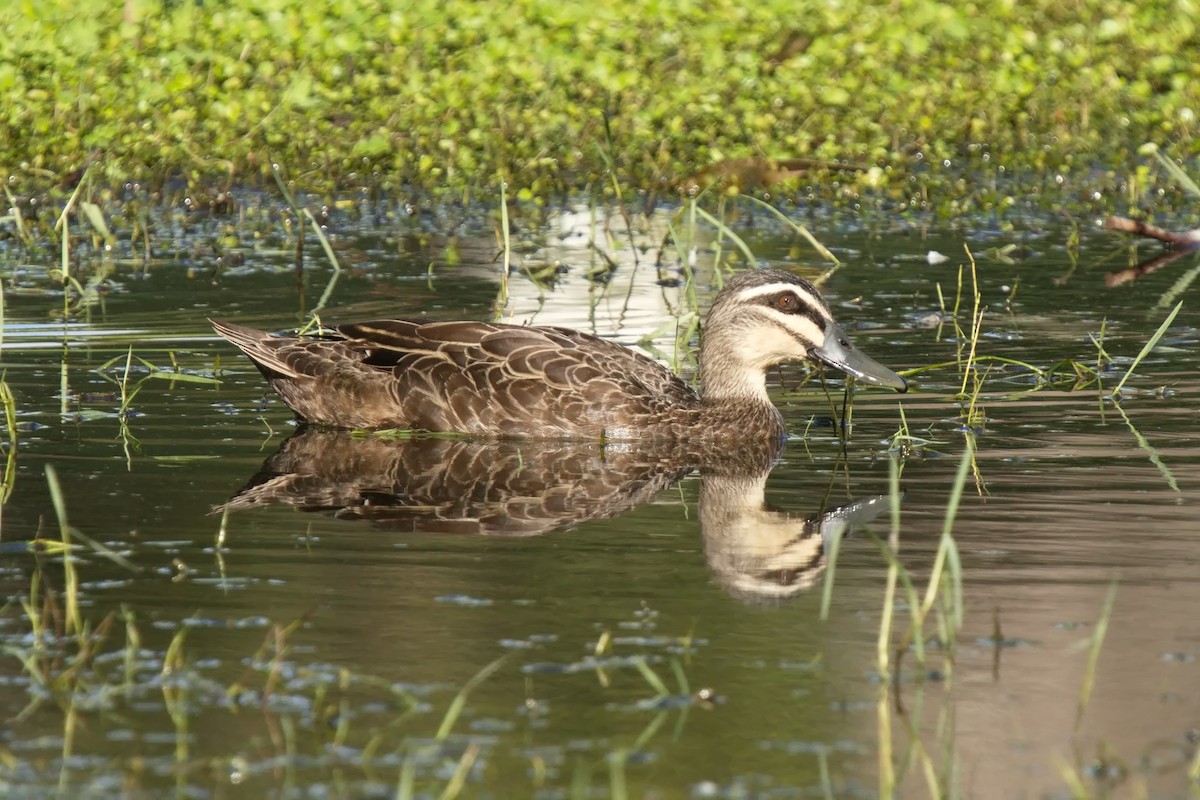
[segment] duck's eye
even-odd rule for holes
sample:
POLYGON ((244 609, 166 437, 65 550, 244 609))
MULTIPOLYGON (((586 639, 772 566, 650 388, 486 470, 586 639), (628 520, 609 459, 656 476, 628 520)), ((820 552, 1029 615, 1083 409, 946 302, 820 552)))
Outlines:
POLYGON ((795 313, 800 307, 800 300, 795 294, 788 292, 780 295, 776 298, 775 303, 776 307, 781 311, 785 313, 795 313))

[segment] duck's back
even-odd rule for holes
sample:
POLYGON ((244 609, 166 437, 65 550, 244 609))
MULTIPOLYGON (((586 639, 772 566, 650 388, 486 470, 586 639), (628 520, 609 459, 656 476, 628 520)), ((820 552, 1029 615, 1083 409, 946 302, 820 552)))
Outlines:
POLYGON ((407 428, 495 436, 613 438, 619 439, 681 435, 698 421, 699 398, 692 389, 649 357, 598 337, 562 328, 517 326, 477 322, 431 322, 387 320, 339 326, 325 336, 313 338, 275 337, 247 328, 220 322, 218 331, 248 354, 289 406, 306 421, 346 428, 407 428))

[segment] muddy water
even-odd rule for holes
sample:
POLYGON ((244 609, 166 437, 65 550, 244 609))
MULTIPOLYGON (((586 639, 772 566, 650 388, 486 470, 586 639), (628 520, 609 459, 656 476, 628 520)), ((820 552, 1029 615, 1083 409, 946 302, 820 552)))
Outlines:
MULTIPOLYGON (((259 230, 219 256, 205 245, 239 220, 186 220, 159 261, 81 256, 77 275, 108 274, 67 326, 45 268, 58 257, 5 249, 4 371, 16 398, 18 439, 0 533, 0 583, 3 587, 0 778, 8 796, 368 797, 463 796, 876 797, 890 775, 904 796, 927 796, 927 774, 947 791, 970 797, 1062 796, 1074 779, 1098 792, 1184 796, 1199 736, 1200 424, 1196 401, 1200 338, 1190 297, 1161 344, 1137 369, 1119 409, 1105 396, 1176 301, 1167 295, 1197 264, 1189 259, 1112 290, 1103 279, 1138 255, 1084 223, 1079 250, 1067 248, 1070 231, 1033 218, 1006 232, 966 223, 958 233, 806 219, 845 263, 825 288, 836 314, 866 351, 899 370, 951 361, 963 343, 949 320, 937 326, 938 288, 952 306, 967 243, 974 254, 985 317, 978 352, 1048 366, 1067 358, 1097 366, 1096 335, 1115 364, 1093 386, 1041 385, 1023 369, 992 362, 967 427, 955 367, 921 371, 911 394, 857 393, 850 440, 837 438, 827 397, 793 367, 771 377, 772 391, 795 435, 785 449, 695 470, 663 454, 429 440, 381 441, 327 433, 297 437, 284 407, 265 396, 260 376, 204 326, 208 316, 285 329, 325 297, 324 318, 501 316, 594 330, 692 369, 685 335, 691 303, 678 263, 691 263, 700 308, 712 294, 714 253, 738 252, 708 232, 667 251, 656 271, 666 216, 626 237, 618 215, 581 211, 520 229, 513 279, 501 290, 494 238, 485 225, 445 237, 446 219, 413 220, 384 205, 330 222, 344 271, 335 277, 311 240, 301 281, 279 212, 248 195, 243 213, 259 230), (906 652, 893 685, 878 680, 876 646, 885 599, 889 441, 901 425, 901 407, 911 435, 927 441, 902 453, 901 560, 921 592, 929 575, 969 426, 977 460, 952 531, 963 566, 963 625, 951 649, 937 645, 931 616, 925 666, 906 652), (59 554, 29 542, 61 536, 45 472, 56 471, 70 525, 101 547, 80 546, 73 560, 80 616, 92 637, 66 631, 68 573, 59 554), (221 382, 172 381, 133 359, 122 415, 121 381, 129 350, 149 364, 221 382), (1079 701, 1108 593, 1114 592, 1089 696, 1079 701), (827 621, 819 619, 830 545, 842 529, 827 621), (463 687, 471 689, 459 716, 447 716, 463 687)), ((736 229, 761 262, 815 276, 823 269, 802 242, 763 217, 740 219, 736 229)), ((896 642, 911 618, 903 595, 895 612, 896 642)), ((970 325, 969 269, 958 320, 970 325)))

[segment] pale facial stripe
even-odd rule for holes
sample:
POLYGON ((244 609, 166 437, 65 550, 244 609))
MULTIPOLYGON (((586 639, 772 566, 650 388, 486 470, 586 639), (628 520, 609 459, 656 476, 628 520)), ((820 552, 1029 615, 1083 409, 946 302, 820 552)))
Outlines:
POLYGON ((761 370, 782 362, 796 360, 804 357, 824 342, 824 333, 818 324, 808 317, 800 316, 783 316, 774 314, 764 316, 764 325, 757 329, 752 344, 748 341, 740 342, 740 359, 756 370, 761 370))
POLYGON ((821 298, 814 293, 794 283, 777 282, 747 289, 740 292, 735 299, 739 302, 752 302, 757 299, 767 296, 772 296, 787 292, 797 295, 803 304, 814 310, 821 316, 827 319, 833 319, 821 298))
POLYGON ((773 316, 770 322, 787 331, 790 336, 801 344, 805 350, 809 351, 823 344, 825 336, 824 330, 812 319, 806 316, 800 315, 795 316, 791 315, 785 317, 773 316))

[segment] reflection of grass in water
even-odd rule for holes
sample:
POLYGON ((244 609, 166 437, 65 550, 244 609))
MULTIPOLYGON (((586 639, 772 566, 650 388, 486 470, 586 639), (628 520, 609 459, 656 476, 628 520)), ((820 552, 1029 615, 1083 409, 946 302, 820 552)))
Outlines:
MULTIPOLYGON (((1114 605, 1118 582, 1114 579, 1110 584, 1101 612, 1088 642, 1088 659, 1082 679, 1077 702, 1073 736, 1076 740, 1081 735, 1083 719, 1094 689, 1099 659, 1114 605)), ((1085 780, 1082 754, 1075 752, 1076 766, 1072 766, 1059 755, 1055 759, 1061 775, 1073 797, 1082 800, 1108 796, 1108 789, 1100 786, 1090 787, 1085 780)), ((1095 762, 1086 768, 1096 783, 1107 781, 1114 773, 1123 779, 1128 775, 1128 769, 1118 757, 1109 751, 1107 746, 1102 740, 1099 744, 1100 754, 1095 762)), ((1195 758, 1200 763, 1200 751, 1195 758)), ((1141 794, 1145 795, 1144 785, 1141 794)))
MULTIPOLYGON (((1160 341, 1182 307, 1182 301, 1180 301, 1145 343, 1118 383, 1107 396, 1113 401, 1114 406, 1134 437, 1140 449, 1146 452, 1151 462, 1160 472, 1170 488, 1178 494, 1181 490, 1173 472, 1162 459, 1160 453, 1138 429, 1127 414, 1121 404, 1122 388, 1133 375, 1138 366, 1160 341)), ((1101 342, 1093 339, 1098 351, 1098 358, 1110 360, 1101 342)))
POLYGON ((956 639, 963 622, 962 566, 952 529, 974 457, 974 437, 968 433, 964 436, 965 446, 951 489, 941 535, 923 598, 900 558, 900 465, 894 457, 889 463, 889 488, 891 524, 888 542, 878 542, 888 567, 876 654, 880 684, 876 705, 880 797, 891 798, 906 770, 915 763, 921 770, 931 797, 955 794, 956 766, 953 751, 952 705, 945 703, 939 729, 945 738, 943 762, 938 764, 925 748, 919 732, 925 677, 931 673, 928 665, 926 621, 936 610, 938 651, 941 655, 943 694, 950 697, 956 639), (905 710, 899 696, 902 657, 911 646, 920 676, 914 706, 905 710), (893 701, 908 731, 908 749, 897 763, 893 737, 893 701), (896 640, 893 627, 899 588, 903 589, 909 616, 907 629, 896 640))
MULTIPOLYGON (((889 481, 892 515, 888 541, 879 543, 888 566, 877 648, 877 669, 881 680, 876 701, 880 798, 893 798, 908 769, 919 768, 929 797, 951 797, 959 795, 957 757, 954 751, 954 708, 953 687, 956 638, 963 625, 964 594, 961 562, 953 535, 953 526, 974 458, 975 440, 969 433, 950 492, 941 536, 923 597, 900 559, 900 464, 896 458, 890 461, 889 481), (943 699, 936 729, 940 744, 937 752, 926 747, 921 734, 923 695, 930 685, 938 685, 943 699), (911 647, 918 672, 914 691, 906 704, 901 695, 901 660, 911 647), (930 669, 925 628, 930 613, 936 613, 936 640, 940 657, 940 673, 930 669), (898 589, 903 591, 904 606, 909 611, 908 626, 897 640, 893 628, 898 589), (898 721, 907 734, 907 747, 899 753, 893 740, 893 728, 898 721), (936 674, 936 682, 926 679, 936 674)), ((1128 766, 1101 741, 1097 758, 1085 768, 1081 754, 1075 753, 1076 767, 1055 756, 1062 779, 1074 798, 1107 797, 1104 780, 1125 779, 1129 774, 1128 766), (1084 776, 1094 772, 1092 786, 1084 776)), ((1114 605, 1117 583, 1113 580, 1088 643, 1088 657, 1079 689, 1073 738, 1082 736, 1082 724, 1096 681, 1100 657, 1114 605)), ((1191 755, 1187 775, 1194 782, 1200 780, 1200 751, 1191 755)), ((997 620, 993 645, 1004 646, 997 620)), ((836 556, 836 547, 831 554, 831 562, 836 556)))
MULTIPOLYGON (((18 610, 22 631, 6 628, 0 643, 4 653, 19 660, 33 699, 14 721, 16 737, 0 747, 0 766, 6 767, 10 786, 37 788, 65 796, 116 776, 127 785, 154 791, 165 778, 180 797, 227 774, 236 782, 277 780, 278 786, 346 780, 347 754, 361 767, 361 780, 377 783, 379 774, 394 776, 395 797, 435 796, 449 800, 463 793, 477 764, 497 760, 487 737, 455 733, 474 690, 509 664, 511 652, 492 662, 463 684, 447 705, 431 737, 415 734, 410 725, 419 718, 428 721, 428 702, 419 696, 434 687, 408 689, 389 680, 295 660, 293 639, 309 616, 273 626, 233 680, 214 679, 209 671, 220 667, 196 665, 188 619, 181 622, 162 651, 148 652, 139 621, 127 605, 93 626, 83 613, 87 600, 80 585, 81 554, 91 552, 138 568, 70 526, 66 500, 52 468, 48 470, 53 502, 60 519, 59 539, 43 537, 30 544, 38 559, 25 599, 3 610, 18 610), (140 752, 104 758, 89 741, 113 723, 149 737, 169 732, 169 753, 140 752), (214 753, 201 745, 205 724, 226 715, 247 732, 257 729, 257 709, 270 740, 256 742, 253 733, 214 753), (58 729, 50 735, 62 743, 54 775, 44 775, 46 761, 28 756, 46 745, 25 746, 43 740, 28 725, 42 725, 55 713, 58 729), (66 590, 55 591, 43 556, 54 556, 66 579, 66 590)), ((652 695, 627 709, 653 715, 627 745, 613 745, 591 766, 581 764, 574 779, 590 793, 598 766, 606 772, 611 797, 624 796, 626 764, 649 745, 675 710, 682 725, 691 704, 707 702, 705 691, 692 698, 681 662, 670 663, 680 688, 672 692, 644 655, 600 658, 611 646, 611 637, 596 642, 596 665, 638 671, 652 695)), ((531 755, 527 764, 536 788, 554 781, 540 755, 531 755)), ((689 647, 689 636, 672 639, 672 646, 689 647)))

